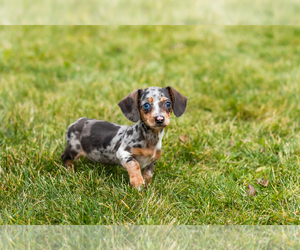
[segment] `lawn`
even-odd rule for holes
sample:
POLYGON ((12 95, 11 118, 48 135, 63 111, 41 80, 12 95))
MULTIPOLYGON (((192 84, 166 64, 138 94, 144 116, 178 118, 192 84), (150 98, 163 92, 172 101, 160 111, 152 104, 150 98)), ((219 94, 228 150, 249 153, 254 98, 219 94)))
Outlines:
POLYGON ((240 24, 249 25, 266 25, 270 24, 277 25, 296 25, 300 23, 300 12, 299 0, 266 0, 262 1, 258 0, 225 0, 203 1, 187 0, 183 1, 179 0, 154 0, 150 1, 124 0, 88 0, 84 1, 78 0, 45 0, 41 1, 37 0, 11 0, 0 2, 0 24, 29 25, 67 25, 71 24, 96 25, 121 25, 119 24, 140 25, 174 25, 178 24, 197 25, 201 24, 212 25, 236 25, 240 24))
POLYGON ((1 26, 0 34, 0 224, 135 224, 142 225, 165 224, 171 225, 184 224, 241 224, 245 225, 300 224, 299 138, 300 107, 299 103, 300 91, 300 27, 286 26, 65 26, 1 26), (119 100, 136 88, 145 88, 149 86, 172 86, 189 99, 186 113, 180 118, 173 117, 163 139, 163 156, 157 164, 152 186, 140 192, 130 187, 127 172, 121 167, 105 166, 83 159, 76 162, 76 172, 65 171, 60 158, 65 146, 64 134, 68 125, 83 116, 128 125, 133 124, 124 117, 118 105, 119 100), (249 195, 249 184, 255 189, 255 196, 249 195), (266 187, 257 182, 268 179, 266 187))

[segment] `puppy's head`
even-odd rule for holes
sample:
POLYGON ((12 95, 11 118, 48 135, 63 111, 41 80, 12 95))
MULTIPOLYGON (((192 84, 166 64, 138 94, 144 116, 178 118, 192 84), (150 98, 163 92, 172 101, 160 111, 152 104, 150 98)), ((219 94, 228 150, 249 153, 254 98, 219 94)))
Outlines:
POLYGON ((160 129, 164 128, 169 125, 170 120, 170 116, 173 110, 176 117, 181 116, 184 112, 186 108, 187 104, 187 98, 181 94, 171 87, 164 88, 156 87, 150 87, 144 90, 140 89, 135 90, 120 101, 119 105, 123 113, 127 118, 133 122, 136 122, 141 119, 143 121, 150 127, 153 129, 160 129))

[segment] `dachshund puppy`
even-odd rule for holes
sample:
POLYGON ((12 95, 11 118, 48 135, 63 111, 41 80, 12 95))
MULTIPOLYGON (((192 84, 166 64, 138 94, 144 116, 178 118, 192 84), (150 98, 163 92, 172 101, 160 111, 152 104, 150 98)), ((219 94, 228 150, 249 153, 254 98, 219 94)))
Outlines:
POLYGON ((139 122, 131 126, 125 126, 119 125, 105 121, 85 118, 81 118, 69 126, 66 133, 66 139, 67 143, 65 151, 62 155, 62 159, 65 166, 73 168, 72 161, 82 156, 85 156, 95 162, 112 165, 122 165, 128 172, 131 186, 135 187, 140 190, 141 187, 151 183, 156 161, 161 158, 162 140, 164 133, 164 128, 169 125, 172 110, 176 117, 180 117, 185 111, 187 104, 187 98, 171 87, 162 88, 158 87, 150 87, 144 90, 140 89, 135 90, 120 101, 119 105, 124 115, 132 122, 139 122))

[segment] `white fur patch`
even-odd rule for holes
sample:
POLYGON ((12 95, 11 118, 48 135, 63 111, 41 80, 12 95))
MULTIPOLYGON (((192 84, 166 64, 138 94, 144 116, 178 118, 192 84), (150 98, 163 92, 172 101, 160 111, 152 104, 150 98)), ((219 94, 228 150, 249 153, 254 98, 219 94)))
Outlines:
POLYGON ((124 166, 125 162, 124 163, 124 159, 132 156, 130 152, 129 154, 129 152, 124 150, 125 149, 119 149, 116 154, 117 157, 123 166, 124 166))
POLYGON ((159 134, 159 140, 157 144, 155 149, 157 150, 161 150, 162 146, 162 139, 164 134, 164 130, 160 133, 159 134))

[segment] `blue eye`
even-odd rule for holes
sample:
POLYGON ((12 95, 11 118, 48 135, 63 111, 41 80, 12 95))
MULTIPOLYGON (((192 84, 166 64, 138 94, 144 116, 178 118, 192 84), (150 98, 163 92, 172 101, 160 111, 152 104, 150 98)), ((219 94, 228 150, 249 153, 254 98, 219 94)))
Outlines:
POLYGON ((143 106, 144 109, 149 109, 150 107, 149 103, 145 103, 143 106))
POLYGON ((165 105, 167 108, 171 108, 171 103, 170 102, 166 102, 165 105))

